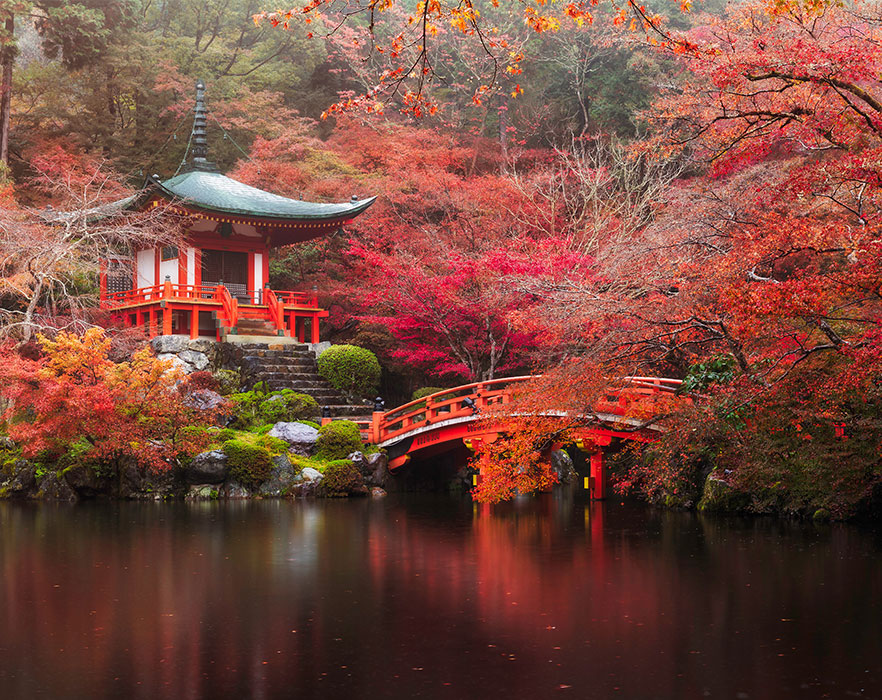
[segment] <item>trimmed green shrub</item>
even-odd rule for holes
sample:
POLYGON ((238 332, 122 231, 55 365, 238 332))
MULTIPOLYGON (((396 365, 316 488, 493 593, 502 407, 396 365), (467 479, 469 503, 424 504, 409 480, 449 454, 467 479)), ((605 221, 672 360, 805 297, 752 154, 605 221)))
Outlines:
POLYGON ((367 349, 352 345, 335 345, 323 352, 319 357, 317 362, 319 374, 336 388, 351 397, 367 397, 377 392, 381 371, 380 365, 375 354, 367 349))
POLYGON ((353 452, 362 450, 363 445, 359 428, 353 421, 339 420, 327 424, 319 428, 315 452, 315 457, 324 460, 335 460, 344 459, 353 452))
POLYGON ((414 401, 444 390, 444 387, 423 387, 415 390, 412 395, 411 400, 414 401))
POLYGON ((235 438, 224 443, 222 449, 227 456, 230 469, 230 476, 246 488, 256 488, 268 478, 273 467, 271 451, 265 447, 242 438, 235 438))
POLYGON ((329 462, 323 472, 323 478, 317 490, 318 494, 325 497, 344 497, 355 494, 365 494, 364 482, 361 474, 351 461, 343 459, 329 462))

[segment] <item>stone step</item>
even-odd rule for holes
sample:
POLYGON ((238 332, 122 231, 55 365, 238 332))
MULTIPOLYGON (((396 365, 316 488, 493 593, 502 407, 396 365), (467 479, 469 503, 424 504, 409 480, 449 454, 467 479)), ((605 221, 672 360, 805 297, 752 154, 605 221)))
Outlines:
POLYGON ((311 353, 307 350, 291 349, 293 350, 264 350, 257 349, 253 350, 249 350, 247 354, 243 354, 242 361, 248 360, 258 362, 284 362, 290 360, 297 360, 315 362, 311 353))
POLYGON ((227 334, 223 336, 225 342, 246 348, 260 345, 266 348, 272 345, 300 347, 304 346, 297 339, 284 336, 279 336, 274 333, 271 335, 253 335, 237 334, 233 335, 227 334))
POLYGON ((369 421, 372 419, 372 413, 369 411, 370 407, 363 405, 350 405, 346 404, 340 405, 331 405, 324 406, 330 410, 331 418, 345 418, 350 420, 369 421))
POLYGON ((278 362, 261 362, 254 360, 243 360, 240 365, 253 373, 273 373, 277 372, 306 374, 318 376, 317 368, 307 360, 296 359, 286 363, 278 362))

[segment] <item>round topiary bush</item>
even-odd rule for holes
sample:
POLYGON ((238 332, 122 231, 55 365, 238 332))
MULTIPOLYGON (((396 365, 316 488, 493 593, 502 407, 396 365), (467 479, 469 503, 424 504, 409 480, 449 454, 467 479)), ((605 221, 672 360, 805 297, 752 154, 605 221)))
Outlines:
POLYGON ((380 365, 375 354, 367 349, 352 345, 335 345, 324 351, 319 357, 317 362, 319 374, 339 390, 352 397, 367 397, 376 393, 379 382, 381 371, 380 365))
POLYGON ((366 493, 363 477, 351 461, 343 459, 330 462, 323 471, 323 478, 318 487, 318 494, 325 497, 345 497, 350 495, 366 493))
POLYGON ((444 387, 423 387, 415 390, 412 395, 411 400, 414 401, 418 400, 430 395, 444 390, 444 387))
POLYGON ((339 420, 326 424, 319 429, 315 449, 315 457, 322 460, 337 460, 344 459, 350 454, 363 448, 360 431, 357 425, 351 421, 339 420))
POLYGON ((256 488, 268 478, 273 466, 271 452, 267 447, 255 444, 242 438, 238 438, 226 441, 223 445, 222 450, 227 456, 230 469, 230 477, 247 488, 256 488))

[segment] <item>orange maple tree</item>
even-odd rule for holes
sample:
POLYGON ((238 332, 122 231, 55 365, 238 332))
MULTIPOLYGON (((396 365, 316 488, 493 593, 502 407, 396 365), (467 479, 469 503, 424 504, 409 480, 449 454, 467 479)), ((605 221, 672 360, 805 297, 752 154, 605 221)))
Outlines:
POLYGON ((0 388, 8 406, 4 415, 10 436, 22 445, 24 457, 40 457, 49 462, 65 457, 82 463, 118 469, 121 460, 128 458, 143 466, 158 469, 169 468, 177 458, 199 452, 207 443, 205 432, 194 428, 213 424, 216 414, 189 406, 186 396, 186 379, 169 361, 157 359, 149 348, 139 349, 128 362, 114 363, 109 357, 111 341, 101 329, 93 328, 80 335, 62 332, 52 339, 40 336, 39 343, 43 354, 37 359, 27 359, 9 347, 4 349, 0 366, 0 388))

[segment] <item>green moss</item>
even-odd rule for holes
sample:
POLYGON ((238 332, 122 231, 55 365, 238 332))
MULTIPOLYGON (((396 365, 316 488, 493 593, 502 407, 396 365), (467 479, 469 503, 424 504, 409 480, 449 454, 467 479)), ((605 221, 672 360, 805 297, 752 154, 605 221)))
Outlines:
POLYGON ((288 455, 289 460, 294 468, 295 471, 299 472, 306 468, 312 468, 323 473, 328 463, 327 461, 314 458, 293 454, 288 455))
POLYGON ((298 421, 296 421, 303 424, 314 428, 318 430, 321 427, 319 423, 309 420, 302 419, 298 421))
POLYGON ((333 460, 327 464, 323 473, 323 478, 318 488, 318 493, 325 497, 344 497, 356 494, 363 494, 365 491, 363 478, 358 470, 350 460, 333 460))
POLYGON ((292 391, 288 389, 272 393, 267 393, 257 386, 253 391, 238 393, 229 397, 233 407, 233 418, 235 427, 249 429, 279 422, 291 422, 319 415, 320 410, 315 400, 310 396, 292 391))
POLYGON ((750 504, 750 495, 735 489, 725 481, 713 473, 706 478, 702 497, 697 505, 697 509, 702 512, 724 512, 733 513, 745 511, 750 504))
POLYGON ((335 460, 344 459, 353 452, 363 450, 364 446, 358 426, 351 421, 339 420, 326 424, 319 429, 315 452, 316 458, 324 460, 335 460))
POLYGON ((256 488, 269 477, 273 464, 270 450, 249 440, 241 438, 236 438, 223 443, 223 452, 227 455, 230 468, 230 476, 238 482, 247 488, 256 488))

